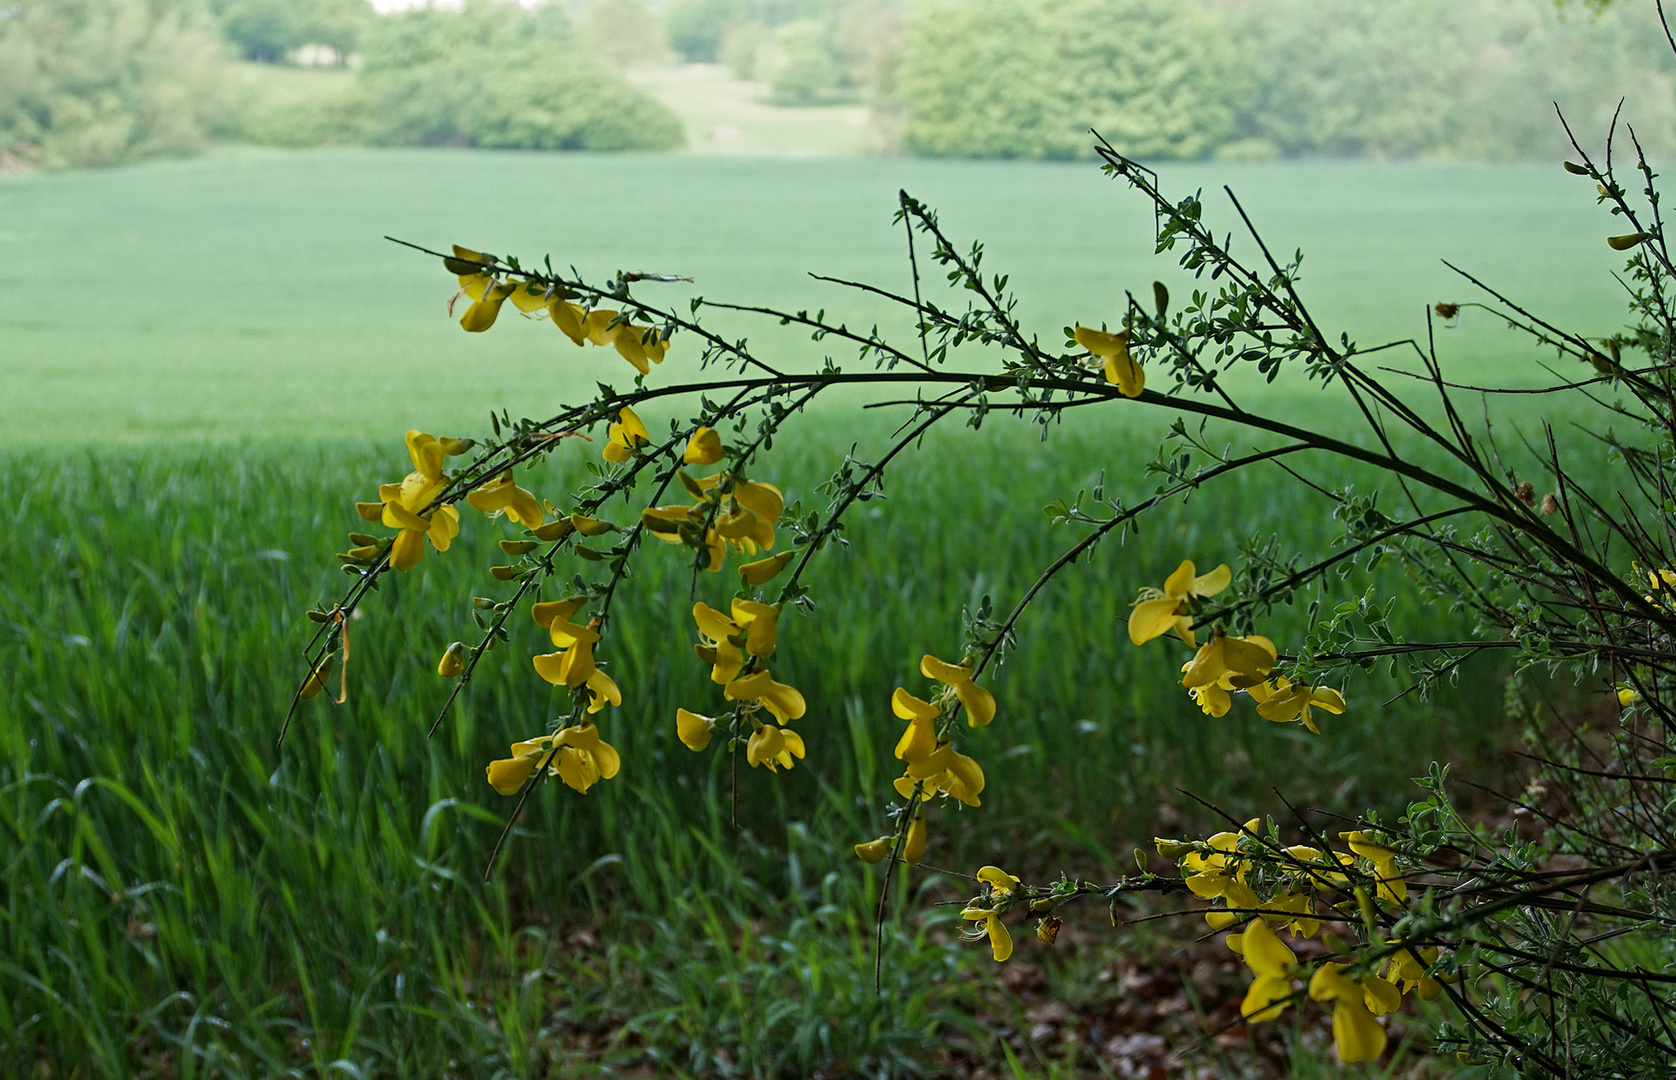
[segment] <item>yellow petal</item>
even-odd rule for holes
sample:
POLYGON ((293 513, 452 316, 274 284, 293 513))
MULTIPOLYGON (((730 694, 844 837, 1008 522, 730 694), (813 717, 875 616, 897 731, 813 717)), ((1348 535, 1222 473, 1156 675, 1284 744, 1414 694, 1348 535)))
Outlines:
POLYGON ((778 606, 747 599, 734 599, 731 606, 734 623, 746 632, 745 650, 752 656, 766 658, 774 653, 777 643, 777 618, 780 610, 778 606))
POLYGON ((1243 935, 1244 957, 1249 967, 1260 975, 1281 976, 1297 962, 1294 952, 1279 939, 1262 919, 1255 919, 1243 935))
POLYGON ((538 757, 530 756, 523 756, 518 758, 492 761, 487 767, 486 776, 489 783, 500 795, 512 795, 517 793, 533 773, 539 763, 538 757))
POLYGON ((969 679, 954 684, 955 694, 966 710, 968 725, 972 727, 985 727, 992 721, 996 712, 996 704, 993 695, 987 690, 969 679))
POLYGON ((641 335, 645 328, 624 324, 618 328, 611 342, 618 353, 642 375, 650 374, 650 363, 642 343, 641 335))
POLYGON ((741 629, 736 623, 705 603, 699 602, 693 606, 692 613, 699 632, 712 641, 720 642, 740 633, 741 629))
POLYGON ((715 733, 717 725, 712 718, 683 709, 677 709, 677 733, 682 743, 695 752, 705 750, 715 733))
POLYGON ((1115 334, 1078 325, 1073 333, 1076 342, 1096 356, 1109 357, 1117 354, 1119 350, 1127 351, 1127 333, 1115 334))
POLYGON ((579 643, 585 643, 589 645, 597 644, 600 639, 599 633, 591 628, 578 625, 563 619, 555 618, 548 626, 551 641, 556 649, 568 649, 579 643))
POLYGON ((1193 561, 1187 560, 1179 564, 1178 568, 1165 580, 1164 591, 1166 599, 1179 600, 1186 597, 1192 592, 1196 573, 1193 561))
POLYGON ((1126 397, 1133 398, 1140 396, 1144 389, 1145 383, 1144 372, 1130 356, 1125 346, 1121 353, 1107 359, 1104 368, 1104 374, 1108 383, 1117 385, 1121 394, 1126 397))
POLYGON ((555 621, 569 621, 586 603, 586 597, 573 597, 558 601, 543 602, 532 605, 531 612, 534 621, 539 625, 545 627, 551 626, 555 621))
POLYGON ((977 879, 990 885, 994 891, 1004 893, 1011 893, 1017 891, 1021 886, 1021 880, 994 866, 985 866, 978 871, 976 875, 977 879))
POLYGON ((1340 692, 1331 688, 1317 688, 1310 692, 1309 701, 1311 706, 1336 714, 1342 714, 1346 707, 1345 700, 1340 692))
POLYGON ((398 571, 410 570, 419 563, 423 555, 424 547, 424 532, 404 528, 393 542, 390 555, 391 566, 398 571))
POLYGON ((968 681, 971 677, 972 666, 969 661, 958 665, 950 664, 926 653, 922 658, 920 668, 922 675, 950 685, 960 681, 968 681))
POLYGON ((778 488, 771 484, 741 480, 736 483, 733 492, 733 497, 738 504, 769 523, 777 522, 783 511, 784 505, 783 497, 778 488))
POLYGON ((1173 627, 1178 612, 1179 600, 1166 597, 1138 602, 1134 607, 1128 623, 1129 635, 1133 644, 1139 645, 1168 633, 1173 627))
POLYGON ((1360 999, 1340 997, 1335 1005, 1332 1025, 1337 1056, 1341 1062, 1347 1064, 1356 1062, 1377 1060, 1383 1054, 1387 1039, 1385 1031, 1360 999))
POLYGON ((1401 1008, 1402 994, 1395 985, 1381 978, 1372 977, 1361 980, 1364 1004, 1375 1017, 1396 1011, 1401 1008))
POLYGON ((927 846, 927 827, 923 816, 916 816, 909 826, 903 852, 903 860, 910 865, 917 865, 923 857, 927 846))
POLYGON ((469 307, 460 320, 461 327, 469 332, 482 332, 490 328, 495 322, 502 304, 511 290, 511 285, 495 285, 469 307))
POLYGON ((1009 932, 998 917, 990 916, 987 925, 987 932, 992 948, 993 955, 996 962, 1005 962, 1013 952, 1013 943, 1009 932))
POLYGON ((1214 596, 1225 590, 1231 582, 1231 568, 1226 564, 1221 564, 1211 572, 1194 578, 1191 587, 1191 594, 1198 597, 1207 598, 1214 596))
POLYGON ((684 464, 709 465, 718 462, 724 457, 723 445, 719 434, 712 427, 704 426, 698 428, 691 437, 683 455, 684 464))
POLYGON ((622 328, 621 324, 614 327, 610 325, 619 312, 611 309, 595 309, 587 314, 585 324, 588 339, 596 345, 602 346, 612 344, 622 328))
POLYGON ((935 751, 937 742, 932 718, 914 718, 909 724, 895 747, 894 756, 898 759, 913 764, 923 761, 935 751))
POLYGON ((785 740, 781 730, 771 725, 762 725, 757 728, 748 741, 747 750, 747 761, 753 767, 761 766, 784 751, 785 747, 785 740))
POLYGON ((587 679, 585 685, 591 696, 591 700, 587 708, 589 715, 603 710, 607 704, 618 708, 622 703, 622 695, 620 689, 610 676, 596 669, 587 679))
POLYGON ((620 756, 616 749, 607 743, 600 741, 590 752, 594 766, 601 779, 613 779, 620 770, 620 756))
POLYGON ((787 551, 765 559, 740 565, 738 570, 742 578, 751 585, 762 585, 776 576, 792 561, 797 552, 787 551))
POLYGON ((564 333, 579 347, 587 341, 588 333, 583 321, 586 314, 584 309, 555 295, 548 303, 549 314, 554 325, 564 333))
POLYGON ((1259 974, 1252 982, 1240 1008, 1242 1018, 1251 1024, 1277 1019, 1290 1003, 1287 999, 1292 993, 1291 980, 1282 975, 1263 975, 1259 974))
POLYGON ((530 312, 542 309, 547 306, 546 287, 532 282, 514 284, 510 298, 519 311, 530 312))
POLYGON ((893 837, 881 837, 871 841, 854 845, 854 850, 858 858, 867 863, 874 864, 880 862, 889 855, 893 844, 893 837))
POLYGON ((909 720, 933 719, 941 714, 937 707, 910 694, 904 688, 898 688, 892 695, 892 710, 898 718, 909 720))

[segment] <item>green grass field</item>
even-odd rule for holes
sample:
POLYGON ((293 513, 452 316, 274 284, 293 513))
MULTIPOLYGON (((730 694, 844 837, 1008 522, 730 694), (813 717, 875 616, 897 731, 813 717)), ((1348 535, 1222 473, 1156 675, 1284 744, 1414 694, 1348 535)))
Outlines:
MULTIPOLYGON (((1027 425, 1001 420, 928 438, 813 577, 819 613, 785 622, 776 672, 810 697, 809 760, 785 777, 743 776, 740 834, 729 829, 723 756, 690 754, 673 736, 674 709, 711 704, 712 688, 690 652, 686 576, 658 550, 630 583, 605 658, 626 698, 603 724, 626 768, 584 799, 554 785, 538 793, 494 882, 478 878, 508 804, 483 783, 483 764, 542 727, 555 699, 526 669, 542 635, 524 623, 434 741, 423 731, 445 688, 433 668, 445 644, 468 633, 470 596, 506 593, 484 574, 505 531, 468 511, 460 545, 380 592, 355 626, 349 702, 309 704, 282 753, 271 742, 310 629, 301 612, 333 595, 352 501, 408 469, 399 434, 410 425, 469 434, 492 405, 536 415, 629 371, 616 357, 572 348, 547 327, 516 323, 466 336, 441 313, 452 280, 379 236, 542 252, 596 274, 628 268, 693 274, 705 295, 853 311, 860 322, 892 314, 799 277, 805 268, 905 285, 902 236, 888 227, 896 186, 937 203, 956 235, 980 235, 1043 326, 1116 310, 1120 291, 1160 276, 1139 204, 1086 167, 865 160, 801 161, 340 151, 259 154, 1 182, 0 429, 6 431, 0 593, 0 1072, 63 1076, 915 1075, 947 1070, 946 1048, 996 1061, 997 993, 985 950, 956 942, 946 879, 918 873, 890 934, 884 1000, 873 995, 870 932, 876 881, 847 848, 880 832, 898 726, 886 703, 922 654, 957 648, 960 609, 987 594, 1007 606, 1078 532, 1047 529, 1040 507, 1097 479, 1133 500, 1168 416, 1075 419, 1042 445, 1027 425)), ((1164 643, 1135 651, 1117 620, 1136 591, 1188 556, 1209 567, 1257 534, 1318 551, 1336 531, 1325 503, 1273 475, 1204 492, 1155 516, 1138 539, 1097 549, 1025 618, 1019 649, 993 678, 1001 719, 963 744, 990 776, 981 811, 936 814, 931 865, 1114 875, 1162 819, 1212 823, 1183 788, 1241 814, 1285 811, 1274 791, 1328 809, 1399 808, 1428 759, 1494 780, 1503 743, 1501 671, 1474 667, 1445 700, 1378 706, 1403 683, 1375 672, 1318 739, 1241 714, 1210 721, 1182 696, 1164 643)), ((1425 301, 1467 296, 1432 259, 1454 255, 1561 318, 1608 331, 1619 319, 1594 212, 1556 169, 1318 164, 1170 169, 1177 188, 1232 182, 1281 248, 1303 245, 1325 315, 1363 340, 1414 332, 1425 301)), ((852 440, 873 453, 889 422, 828 406, 762 463, 791 499, 811 500, 852 440)), ((1109 936, 1092 910, 1085 944, 1019 950, 1073 997, 1104 993, 1092 974, 1146 935, 1109 936)), ((1526 379, 1532 356, 1472 319, 1445 341, 1471 377, 1526 379)), ((1466 633, 1383 573, 1344 579, 1337 600, 1374 587, 1413 633, 1466 633)), ((556 499, 598 445, 576 447, 525 484, 556 499)), ((808 340, 765 329, 792 362, 815 360, 808 340)), ((1287 408, 1324 424, 1335 414, 1286 390, 1287 408)), ((1281 612, 1269 632, 1279 641, 1302 631, 1302 612, 1281 612)), ((682 371, 679 349, 653 378, 682 371)))
MULTIPOLYGON (((433 262, 381 239, 388 234, 435 247, 457 241, 505 254, 544 255, 598 279, 620 268, 687 275, 697 282, 660 293, 679 305, 692 294, 830 311, 856 324, 904 331, 901 312, 804 277, 807 270, 906 287, 905 238, 889 225, 899 187, 938 207, 952 236, 985 240, 991 270, 1011 274, 1025 316, 1050 332, 1069 322, 1115 318, 1125 289, 1144 290, 1159 276, 1180 293, 1188 286, 1170 262, 1153 257, 1150 216, 1137 197, 1086 165, 873 159, 765 160, 670 156, 342 150, 295 154, 244 151, 190 161, 0 181, 0 423, 12 445, 277 437, 383 437, 415 424, 431 429, 476 427, 490 408, 506 404, 534 415, 629 370, 611 357, 571 350, 546 326, 510 326, 484 336, 462 335, 443 312, 453 283, 433 262)), ((1473 295, 1438 259, 1463 265, 1558 321, 1606 333, 1621 325, 1624 305, 1607 272, 1621 262, 1601 241, 1612 230, 1587 188, 1555 167, 1321 162, 1262 165, 1175 165, 1162 172, 1174 192, 1233 186, 1279 253, 1305 249, 1305 287, 1331 336, 1345 330, 1361 344, 1422 334, 1427 303, 1473 295)), ((1442 334, 1446 361, 1462 377, 1520 381, 1542 377, 1535 352, 1483 315, 1468 312, 1463 327, 1442 334)), ((807 339, 746 321, 719 324, 793 363, 820 359, 807 339)), ((1238 222, 1215 197, 1208 212, 1228 230, 1238 222)))

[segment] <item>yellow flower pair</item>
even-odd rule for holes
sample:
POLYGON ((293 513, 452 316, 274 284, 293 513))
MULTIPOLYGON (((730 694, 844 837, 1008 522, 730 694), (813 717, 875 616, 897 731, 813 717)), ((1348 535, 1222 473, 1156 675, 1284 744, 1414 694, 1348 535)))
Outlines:
POLYGON ((390 563, 396 570, 411 570, 421 560, 426 539, 440 552, 446 551, 459 531, 459 512, 449 504, 426 510, 448 485, 442 467, 446 456, 463 454, 473 446, 470 440, 438 439, 426 432, 411 429, 404 437, 415 469, 398 483, 380 485, 378 503, 355 503, 359 517, 400 530, 390 548, 390 563))
POLYGON ((585 604, 585 598, 578 598, 534 604, 531 609, 534 622, 548 629, 556 652, 532 657, 533 667, 545 681, 556 686, 564 686, 573 691, 584 688, 589 696, 588 712, 593 715, 609 705, 618 706, 622 700, 620 689, 612 678, 596 667, 592 651, 601 637, 593 626, 582 626, 569 621, 585 604))
MULTIPOLYGON (((1328 962, 1315 971, 1308 984, 1308 995, 1315 1001, 1333 1003, 1333 1029, 1336 1053, 1342 1063, 1378 1060, 1387 1043, 1386 1033, 1375 1017, 1399 1008, 1401 995, 1389 981, 1376 977, 1355 980, 1343 974, 1344 965, 1328 962)), ((1291 1003, 1297 958, 1291 949, 1279 939, 1262 919, 1253 920, 1242 934, 1228 936, 1227 945, 1243 959, 1254 975, 1241 1005, 1241 1016, 1250 1024, 1276 1019, 1291 1003)))
POLYGON ((510 758, 491 762, 486 769, 487 780, 499 794, 508 795, 516 794, 543 763, 547 763, 549 775, 556 776, 573 789, 585 794, 597 780, 613 778, 620 770, 620 757, 615 749, 601 740, 594 724, 589 722, 566 728, 555 734, 512 744, 510 758))
MULTIPOLYGON (((724 699, 746 703, 760 703, 779 725, 756 722, 747 744, 747 762, 754 767, 789 768, 806 754, 802 736, 784 726, 806 714, 806 701, 795 687, 775 681, 763 661, 776 652, 779 607, 746 598, 734 598, 727 616, 701 601, 693 606, 693 617, 701 639, 695 646, 696 655, 711 667, 711 681, 723 686, 724 699), (754 670, 742 675, 748 663, 754 670)), ((698 752, 707 747, 719 726, 715 719, 686 709, 677 710, 677 735, 687 747, 698 752)))

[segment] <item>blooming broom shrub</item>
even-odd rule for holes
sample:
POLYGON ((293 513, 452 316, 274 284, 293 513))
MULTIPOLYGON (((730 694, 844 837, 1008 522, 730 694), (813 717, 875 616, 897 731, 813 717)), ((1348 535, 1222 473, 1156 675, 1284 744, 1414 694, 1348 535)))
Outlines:
POLYGON ((1044 435, 1082 406, 1176 415, 1155 463, 1156 493, 1132 504, 1103 491, 1048 507, 1051 520, 1083 532, 1007 610, 968 613, 961 637, 928 642, 917 684, 898 688, 887 705, 901 724, 888 834, 856 842, 855 855, 891 876, 919 863, 949 802, 982 807, 984 765, 961 750, 964 730, 1007 721, 991 695, 1024 612, 1079 555, 1131 531, 1152 509, 1275 464, 1328 499, 1343 530, 1333 550, 1282 553, 1273 545, 1245 545, 1235 566, 1194 550, 1163 583, 1138 582, 1126 633, 1211 717, 1257 718, 1333 739, 1332 717, 1353 707, 1355 675, 1379 663, 1403 664, 1422 693, 1449 682, 1469 658, 1492 651, 1511 658, 1516 677, 1565 670, 1620 711, 1621 725, 1606 736, 1543 744, 1526 808, 1551 826, 1536 842, 1469 822, 1451 802, 1444 768, 1416 761, 1422 794, 1398 820, 1229 819, 1217 834, 1155 841, 1174 872, 1028 883, 996 866, 976 868, 963 918, 1003 963, 1022 925, 1051 945, 1064 907, 1143 894, 1185 895, 1252 971, 1241 1019, 1262 1024, 1295 1007, 1328 1009, 1339 1059, 1366 1062, 1386 1052, 1385 1017, 1410 997, 1444 1004, 1434 1040, 1462 1057, 1528 1076, 1568 1076, 1583 1062, 1609 1076, 1669 1075, 1672 944, 1676 758, 1668 734, 1676 669, 1676 505, 1667 468, 1676 452, 1676 310, 1655 174, 1629 131, 1630 165, 1582 152, 1565 165, 1617 219, 1608 247, 1624 253, 1633 324, 1604 339, 1563 329, 1464 274, 1484 298, 1436 305, 1440 321, 1485 310, 1556 356, 1553 384, 1535 390, 1460 386, 1445 377, 1429 314, 1426 340, 1399 345, 1409 361, 1321 333, 1299 289, 1299 260, 1276 261, 1235 198, 1232 205, 1263 257, 1243 262, 1207 223, 1200 195, 1168 196, 1147 169, 1101 143, 1103 168, 1155 208, 1156 242, 1199 282, 1178 305, 1162 284, 1059 335, 1023 326, 1005 276, 985 271, 982 245, 957 246, 930 209, 903 192, 898 218, 909 234, 912 296, 861 285, 910 312, 915 333, 903 344, 808 314, 696 300, 683 312, 646 298, 662 277, 624 274, 597 284, 463 246, 432 253, 457 280, 466 332, 505 332, 510 309, 557 328, 554 348, 610 348, 633 370, 633 382, 538 420, 498 415, 476 439, 406 433, 412 471, 354 507, 363 523, 340 558, 351 584, 308 616, 319 625, 291 711, 330 688, 351 613, 389 575, 417 572, 482 513, 505 555, 472 611, 480 633, 442 648, 437 673, 451 684, 438 725, 490 650, 545 632, 529 669, 556 690, 560 716, 507 731, 509 756, 484 763, 489 787, 517 801, 507 826, 550 777, 580 795, 632 768, 607 741, 615 710, 635 689, 635 672, 610 656, 617 589, 640 558, 676 558, 691 571, 693 655, 716 689, 665 719, 693 753, 724 753, 760 777, 805 763, 809 700, 774 674, 782 648, 795 648, 795 623, 820 602, 802 583, 813 559, 841 557, 845 516, 879 494, 885 472, 933 426, 955 419, 977 427, 995 410, 1034 418, 1044 435), (789 505, 760 462, 764 449, 826 391, 858 387, 910 411, 894 442, 872 462, 846 456, 815 506, 789 505), (1494 403, 1510 392, 1556 394, 1601 411, 1606 480, 1584 482, 1553 429, 1510 446, 1493 429, 1494 403), (1471 612, 1477 627, 1468 640, 1430 641, 1399 631, 1372 598, 1334 595, 1349 568, 1390 559, 1427 601, 1471 612), (708 311, 756 313, 855 349, 859 365, 793 373, 706 326, 708 311), (1287 368, 1344 402, 1368 438, 1321 432, 1263 410, 1264 387, 1287 368), (556 454, 589 456, 590 480, 566 492, 534 492, 521 485, 535 462, 556 454), (1280 642, 1261 633, 1273 607, 1309 599, 1309 632, 1280 642), (1386 476, 1393 499, 1315 479, 1350 461, 1386 476), (951 305, 924 295, 921 247, 960 297, 951 305), (655 402, 684 410, 667 432, 653 432, 636 410, 655 402), (1213 420, 1253 445, 1238 454, 1212 440, 1213 420))

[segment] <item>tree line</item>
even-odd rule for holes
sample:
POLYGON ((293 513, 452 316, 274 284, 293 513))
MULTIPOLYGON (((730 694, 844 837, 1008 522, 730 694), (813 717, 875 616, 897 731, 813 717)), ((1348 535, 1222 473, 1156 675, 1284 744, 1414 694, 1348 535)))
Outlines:
POLYGON ((667 149, 681 145, 681 125, 673 113, 623 76, 622 68, 674 60, 720 63, 761 84, 778 104, 866 103, 888 144, 915 155, 1087 159, 1094 128, 1121 152, 1141 158, 1257 160, 1290 156, 1529 158, 1563 152, 1563 133, 1542 106, 1552 100, 1589 131, 1604 127, 1620 96, 1628 94, 1643 143, 1653 155, 1676 152, 1676 72, 1650 4, 1591 5, 1533 0, 676 0, 657 8, 641 0, 553 0, 530 9, 497 0, 467 0, 463 11, 426 9, 379 18, 364 0, 14 0, 0 11, 0 163, 69 167, 191 151, 215 136, 280 145, 433 144, 542 149, 667 149), (339 93, 270 100, 238 85, 232 57, 279 66, 313 47, 312 61, 353 65, 339 93))

